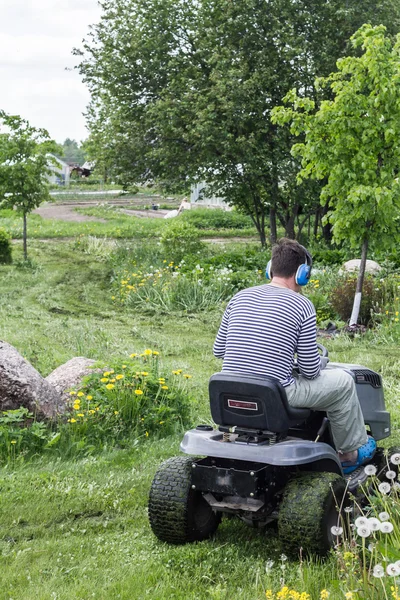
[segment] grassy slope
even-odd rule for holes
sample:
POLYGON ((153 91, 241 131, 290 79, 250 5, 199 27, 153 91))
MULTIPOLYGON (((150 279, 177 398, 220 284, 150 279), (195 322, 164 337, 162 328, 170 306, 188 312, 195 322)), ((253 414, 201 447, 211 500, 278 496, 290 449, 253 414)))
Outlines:
MULTIPOLYGON (((73 461, 53 461, 43 457, 28 465, 3 467, 0 471, 0 540, 1 598, 17 600, 139 599, 150 597, 158 599, 262 598, 266 587, 278 587, 282 572, 279 566, 280 547, 274 531, 258 532, 235 520, 224 520, 214 540, 183 547, 170 547, 155 540, 147 524, 146 507, 148 490, 155 470, 162 460, 179 452, 179 438, 172 438, 155 443, 148 442, 129 451, 107 450, 100 456, 73 461), (265 563, 270 557, 276 562, 270 574, 266 574, 265 563)), ((44 375, 73 356, 82 355, 106 360, 109 355, 119 356, 148 347, 161 350, 165 368, 182 368, 194 374, 192 382, 200 402, 199 413, 207 418, 206 384, 209 376, 220 364, 210 354, 220 314, 165 318, 128 313, 112 305, 108 285, 109 274, 103 264, 73 250, 71 244, 32 242, 31 255, 37 265, 36 270, 23 270, 12 266, 0 267, 0 338, 14 344, 44 375)), ((385 346, 372 347, 371 342, 339 339, 327 342, 334 360, 365 364, 384 372, 389 403, 394 407, 399 389, 398 349, 385 346)), ((328 561, 324 566, 289 564, 285 571, 286 582, 317 597, 317 590, 329 586, 333 575, 328 561)))

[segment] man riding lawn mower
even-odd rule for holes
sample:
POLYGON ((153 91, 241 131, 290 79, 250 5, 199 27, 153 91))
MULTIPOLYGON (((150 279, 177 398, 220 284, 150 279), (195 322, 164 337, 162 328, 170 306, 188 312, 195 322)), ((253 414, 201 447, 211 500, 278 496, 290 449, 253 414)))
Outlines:
POLYGON ((269 284, 246 289, 235 295, 227 306, 214 346, 214 354, 223 360, 222 372, 211 376, 209 387, 211 413, 218 429, 203 424, 185 434, 181 447, 183 453, 203 458, 176 457, 165 462, 156 473, 150 490, 149 513, 151 527, 158 538, 173 544, 205 539, 215 532, 223 513, 231 513, 257 528, 277 520, 280 539, 288 549, 324 554, 333 544, 332 526, 337 525, 340 508, 347 502, 349 492, 355 495, 367 478, 363 467, 370 462, 381 471, 385 463, 382 449, 377 449, 376 441, 390 436, 390 415, 386 412, 380 375, 362 366, 330 363, 327 350, 316 343, 316 318, 314 305, 299 293, 310 277, 313 260, 307 250, 295 241, 283 239, 274 247, 266 272, 269 284))

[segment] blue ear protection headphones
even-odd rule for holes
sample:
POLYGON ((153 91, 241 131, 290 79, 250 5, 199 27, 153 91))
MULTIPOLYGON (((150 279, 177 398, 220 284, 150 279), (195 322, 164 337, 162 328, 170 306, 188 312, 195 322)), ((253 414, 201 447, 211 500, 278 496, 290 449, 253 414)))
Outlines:
MULTIPOLYGON (((305 263, 301 264, 298 268, 295 275, 295 281, 297 285, 304 286, 308 283, 311 275, 312 262, 312 258, 308 251, 302 246, 301 247, 305 253, 305 263)), ((267 279, 272 279, 271 265, 272 261, 270 260, 267 265, 265 273, 267 279)))

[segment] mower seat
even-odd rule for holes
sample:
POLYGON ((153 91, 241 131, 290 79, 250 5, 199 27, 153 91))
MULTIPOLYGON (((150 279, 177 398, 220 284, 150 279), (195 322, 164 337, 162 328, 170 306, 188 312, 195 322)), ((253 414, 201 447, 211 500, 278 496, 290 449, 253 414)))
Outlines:
POLYGON ((210 407, 213 420, 220 426, 235 426, 241 428, 278 433, 286 432, 291 428, 302 424, 311 414, 310 409, 294 408, 289 405, 284 388, 279 381, 273 378, 253 375, 245 375, 222 372, 214 374, 210 379, 209 384, 210 407))

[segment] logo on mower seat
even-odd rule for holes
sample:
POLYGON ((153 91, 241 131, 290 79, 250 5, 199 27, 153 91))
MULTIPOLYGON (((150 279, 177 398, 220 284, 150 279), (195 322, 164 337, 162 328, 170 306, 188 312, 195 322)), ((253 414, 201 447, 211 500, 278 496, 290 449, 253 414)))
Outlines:
POLYGON ((230 408, 249 410, 257 411, 258 409, 258 404, 255 402, 242 401, 229 399, 227 401, 229 409, 230 408))

